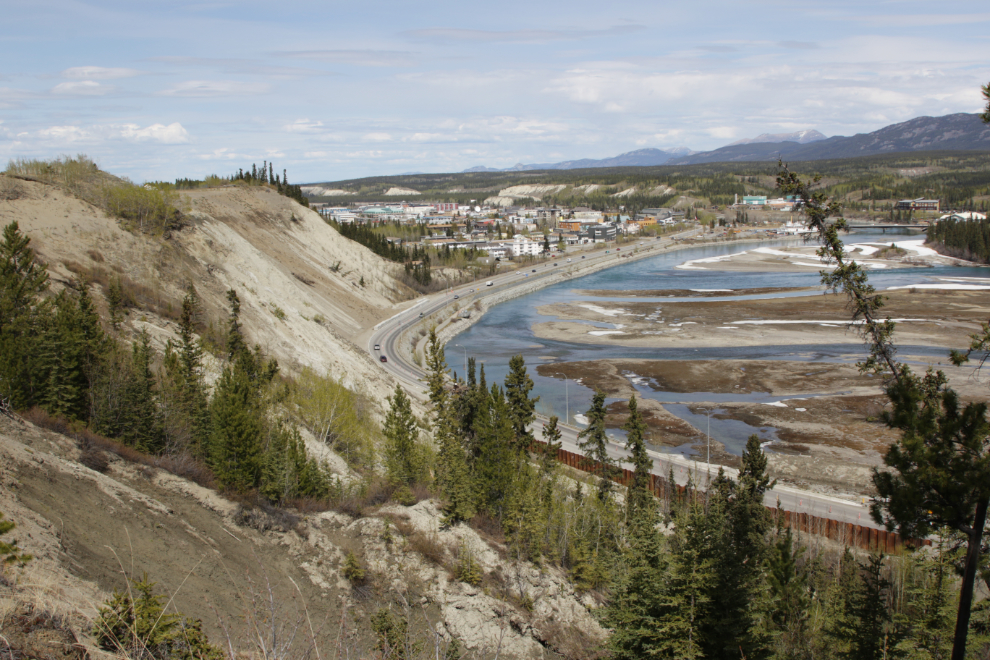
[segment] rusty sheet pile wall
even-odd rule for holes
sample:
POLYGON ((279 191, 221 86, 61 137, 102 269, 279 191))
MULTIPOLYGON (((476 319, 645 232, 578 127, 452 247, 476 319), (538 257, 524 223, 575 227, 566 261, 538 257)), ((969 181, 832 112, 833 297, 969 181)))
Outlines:
MULTIPOLYGON (((802 512, 794 512, 768 507, 775 520, 782 516, 781 523, 797 532, 821 536, 847 546, 869 551, 880 551, 888 553, 898 552, 904 547, 905 541, 896 533, 851 523, 847 523, 802 512)), ((665 477, 651 473, 650 485, 655 495, 662 499, 672 499, 683 500, 692 494, 686 486, 676 485, 672 489, 665 477)), ((586 472, 594 472, 594 462, 581 455, 558 448, 557 457, 558 461, 572 468, 586 472)), ((632 482, 633 471, 623 468, 613 479, 618 483, 625 486, 632 482)), ((544 443, 538 441, 534 443, 540 448, 545 447, 544 443)), ((926 545, 930 544, 928 540, 921 542, 926 545)))

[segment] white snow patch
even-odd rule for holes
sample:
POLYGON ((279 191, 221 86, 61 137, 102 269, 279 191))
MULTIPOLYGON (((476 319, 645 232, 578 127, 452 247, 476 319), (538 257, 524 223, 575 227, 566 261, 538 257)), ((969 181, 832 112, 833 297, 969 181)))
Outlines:
POLYGON ((600 330, 596 331, 591 331, 586 334, 596 336, 600 336, 620 334, 627 334, 623 331, 619 330, 600 330))
POLYGON ((906 289, 927 289, 950 290, 990 290, 990 285, 960 284, 918 284, 914 285, 908 285, 887 287, 887 290, 906 289))
POLYGON ((728 259, 746 253, 745 251, 734 254, 689 260, 679 265, 675 266, 675 268, 682 269, 706 269, 703 267, 694 265, 696 264, 705 263, 714 263, 728 259))
POLYGON ((732 292, 732 289, 689 289, 690 291, 697 292, 732 292))
POLYGON ((678 328, 684 325, 691 324, 698 324, 695 322, 682 322, 680 323, 675 323, 677 324, 672 323, 667 325, 670 327, 678 328))
POLYGON ((717 327, 717 329, 739 329, 738 327, 728 326, 719 326, 721 327, 717 327))
POLYGON ((775 249, 767 247, 760 247, 752 250, 752 252, 780 256, 784 256, 788 257, 797 256, 794 252, 788 252, 775 249))
POLYGON ((763 405, 786 408, 788 407, 786 404, 781 401, 778 401, 774 402, 764 403, 763 405))
POLYGON ((807 410, 804 408, 795 408, 795 410, 800 412, 804 412, 807 410))
POLYGON ((628 313, 623 309, 608 309, 595 305, 582 303, 577 306, 584 308, 602 315, 611 317, 612 316, 624 315, 628 313))
POLYGON ((580 424, 587 426, 589 422, 588 418, 583 414, 579 413, 573 415, 574 421, 580 424))

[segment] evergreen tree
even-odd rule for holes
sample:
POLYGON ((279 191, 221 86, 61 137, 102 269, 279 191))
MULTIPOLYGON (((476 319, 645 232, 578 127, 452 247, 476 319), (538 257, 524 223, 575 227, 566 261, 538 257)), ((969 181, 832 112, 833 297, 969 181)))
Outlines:
POLYGON ((383 426, 384 444, 384 457, 387 477, 394 483, 408 485, 425 482, 427 477, 426 458, 423 447, 418 443, 419 433, 411 407, 411 402, 401 387, 397 384, 393 395, 387 399, 389 407, 383 426))
MULTIPOLYGON (((899 380, 892 381, 887 390, 893 409, 884 417, 889 426, 903 430, 901 440, 889 448, 884 460, 890 471, 874 471, 873 481, 880 496, 870 505, 873 518, 911 538, 924 538, 946 526, 964 535, 967 543, 954 636, 952 660, 964 660, 975 582, 983 553, 984 533, 990 501, 990 444, 988 438, 987 404, 981 401, 962 404, 957 393, 947 386, 947 377, 941 372, 930 371, 922 378, 915 377, 907 367, 901 367, 899 380)), ((957 354, 952 358, 961 362, 963 357, 957 354)))
POLYGON ((118 330, 122 319, 122 311, 123 295, 121 282, 119 277, 115 277, 110 280, 106 296, 108 305, 111 326, 116 331, 118 330))
POLYGON ((173 390, 170 395, 169 425, 174 442, 200 458, 209 459, 209 450, 207 443, 210 433, 210 415, 205 386, 202 375, 202 348, 194 333, 199 309, 199 298, 194 288, 190 287, 183 299, 180 321, 180 345, 174 348, 170 340, 166 346, 165 369, 170 378, 173 390))
POLYGON ((431 329, 427 351, 427 382, 431 405, 431 414, 434 438, 438 448, 436 480, 445 504, 445 523, 449 525, 471 518, 475 514, 474 497, 464 451, 457 430, 457 421, 446 384, 447 367, 443 348, 436 336, 435 329, 431 329))
POLYGON ((535 385, 533 381, 528 375, 522 354, 511 357, 509 364, 510 370, 505 379, 505 395, 508 402, 511 420, 515 437, 515 447, 521 450, 526 450, 532 445, 533 437, 528 427, 535 418, 535 406, 540 397, 530 398, 529 395, 535 385))
POLYGON ((45 267, 37 261, 35 252, 30 246, 30 239, 20 232, 18 223, 13 221, 5 226, 0 244, 0 399, 7 399, 14 408, 23 408, 38 403, 44 384, 44 377, 39 368, 39 346, 50 315, 49 305, 42 297, 48 290, 48 276, 45 267))
POLYGON ((606 413, 604 392, 597 389, 593 396, 591 408, 587 411, 588 427, 578 434, 579 445, 584 451, 585 455, 593 464, 593 472, 598 478, 598 498, 603 501, 609 498, 613 488, 612 478, 616 472, 615 461, 608 454, 608 443, 605 424, 606 413))
POLYGON ((559 421, 557 416, 551 416, 543 428, 542 435, 543 440, 546 444, 543 448, 540 464, 541 497, 545 510, 550 508, 556 483, 557 465, 557 458, 561 445, 561 433, 558 425, 559 421))
POLYGON ((896 632, 892 630, 892 617, 890 607, 890 591, 891 585, 884 575, 884 554, 877 554, 870 557, 867 564, 861 567, 861 583, 851 602, 851 613, 853 621, 851 659, 862 660, 883 660, 889 657, 898 640, 896 632))
POLYGON ((629 418, 623 428, 627 433, 626 447, 629 452, 634 468, 632 483, 628 485, 626 502, 627 506, 627 517, 630 521, 641 512, 654 517, 654 496, 650 485, 653 462, 647 453, 644 434, 648 428, 639 412, 635 394, 628 403, 630 414, 629 418))
POLYGON ((487 513, 497 520, 501 520, 510 497, 514 494, 515 482, 522 459, 514 444, 515 439, 510 410, 503 394, 497 384, 492 384, 487 406, 480 412, 478 436, 478 455, 472 466, 472 476, 478 509, 487 513))
POLYGON ((763 636, 765 629, 755 625, 753 603, 757 602, 768 552, 767 535, 771 527, 770 516, 763 502, 764 493, 772 484, 766 472, 767 460, 761 449, 758 436, 751 435, 743 452, 738 484, 732 484, 720 471, 712 488, 720 502, 727 502, 728 536, 714 567, 717 573, 717 587, 718 599, 714 600, 709 629, 706 633, 706 657, 738 657, 741 652, 749 658, 765 657, 767 640, 763 636))
POLYGON ((767 578, 771 600, 769 616, 776 638, 777 657, 797 657, 801 655, 801 646, 804 641, 804 629, 807 623, 810 598, 807 577, 799 567, 799 561, 804 551, 804 547, 794 548, 792 532, 789 526, 779 537, 770 554, 767 566, 767 578))
POLYGON ((153 351, 147 331, 143 328, 138 340, 132 344, 131 366, 123 395, 125 413, 124 424, 120 437, 123 441, 149 453, 158 453, 164 450, 164 437, 160 415, 156 400, 156 379, 151 367, 153 356, 153 351))
POLYGON ((226 366, 218 382, 209 408, 212 424, 209 445, 209 462, 221 487, 242 492, 252 489, 258 484, 260 474, 262 454, 261 440, 262 424, 256 404, 255 390, 244 371, 226 366))
POLYGON ((85 419, 87 408, 87 381, 84 369, 85 349, 81 315, 75 301, 63 290, 54 299, 54 315, 50 316, 42 337, 39 364, 45 381, 39 402, 49 414, 73 419, 85 419))

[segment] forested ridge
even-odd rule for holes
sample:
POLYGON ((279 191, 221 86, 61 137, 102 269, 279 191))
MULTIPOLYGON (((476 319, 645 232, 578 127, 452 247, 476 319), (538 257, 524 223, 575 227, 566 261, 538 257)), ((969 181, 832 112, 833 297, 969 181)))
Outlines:
POLYGON ((938 247, 940 252, 960 258, 981 263, 990 263, 990 222, 986 219, 960 220, 949 218, 935 222, 927 229, 927 243, 938 247))

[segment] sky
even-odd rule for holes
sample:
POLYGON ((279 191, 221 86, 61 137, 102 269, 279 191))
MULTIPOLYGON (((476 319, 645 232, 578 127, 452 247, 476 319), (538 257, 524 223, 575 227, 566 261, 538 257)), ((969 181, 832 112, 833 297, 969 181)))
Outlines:
POLYGON ((105 170, 139 181, 226 175, 267 159, 297 184, 412 172, 457 172, 476 165, 492 167, 611 156, 646 147, 706 150, 760 134, 815 129, 829 136, 869 132, 910 118, 982 110, 980 86, 990 81, 990 6, 983 0, 889 1, 722 0, 500 1, 495 3, 369 0, 195 2, 143 0, 0 0, 0 160, 87 154, 105 170))

